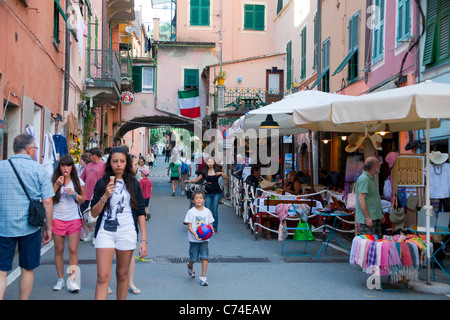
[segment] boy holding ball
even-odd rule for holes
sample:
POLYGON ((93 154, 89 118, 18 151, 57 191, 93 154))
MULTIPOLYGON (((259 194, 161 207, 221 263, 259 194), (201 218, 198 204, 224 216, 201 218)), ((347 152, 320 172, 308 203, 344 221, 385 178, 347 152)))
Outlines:
POLYGON ((211 227, 214 220, 211 211, 204 206, 205 200, 205 194, 201 191, 194 191, 192 194, 192 201, 195 206, 188 210, 184 221, 188 226, 188 239, 190 244, 189 253, 189 261, 187 265, 188 273, 191 277, 195 277, 195 272, 193 269, 193 264, 201 259, 202 265, 202 275, 199 279, 202 286, 207 286, 206 271, 207 271, 209 251, 208 246, 209 238, 205 240, 201 239, 196 232, 198 227, 202 224, 210 225, 211 227))

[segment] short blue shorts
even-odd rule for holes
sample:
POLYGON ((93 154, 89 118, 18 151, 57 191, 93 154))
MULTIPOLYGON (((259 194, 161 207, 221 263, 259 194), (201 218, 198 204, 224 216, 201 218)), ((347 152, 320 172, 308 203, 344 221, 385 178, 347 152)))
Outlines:
POLYGON ((189 254, 189 258, 191 262, 196 262, 200 260, 208 260, 209 256, 208 241, 204 241, 206 242, 190 242, 189 254))
POLYGON ((18 247, 19 259, 19 266, 24 269, 29 271, 35 269, 40 265, 41 245, 41 230, 39 230, 34 233, 25 236, 17 237, 0 237, 0 271, 11 271, 16 247, 16 243, 18 247))

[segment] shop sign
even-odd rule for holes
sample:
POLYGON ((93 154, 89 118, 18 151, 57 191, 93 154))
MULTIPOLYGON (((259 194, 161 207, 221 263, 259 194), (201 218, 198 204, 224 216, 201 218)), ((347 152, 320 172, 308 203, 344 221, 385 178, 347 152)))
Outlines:
POLYGON ((134 100, 134 96, 132 92, 126 91, 121 94, 121 102, 126 105, 132 104, 134 100))

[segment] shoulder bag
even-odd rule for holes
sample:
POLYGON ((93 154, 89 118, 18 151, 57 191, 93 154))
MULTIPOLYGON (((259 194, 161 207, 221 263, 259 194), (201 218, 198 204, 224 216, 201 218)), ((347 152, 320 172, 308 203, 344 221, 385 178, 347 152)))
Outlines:
POLYGON ((43 226, 43 225, 45 221, 45 209, 42 201, 40 200, 32 200, 29 195, 25 187, 23 182, 10 159, 8 159, 26 195, 30 202, 29 207, 28 224, 32 226, 36 226, 39 227, 43 226))

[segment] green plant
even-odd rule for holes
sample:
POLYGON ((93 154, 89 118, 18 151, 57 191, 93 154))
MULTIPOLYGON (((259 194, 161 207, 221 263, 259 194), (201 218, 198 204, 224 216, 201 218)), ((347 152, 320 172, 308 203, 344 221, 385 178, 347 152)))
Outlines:
POLYGON ((219 71, 219 73, 215 75, 214 80, 213 82, 216 83, 220 80, 218 79, 226 79, 227 77, 227 72, 223 70, 221 71, 219 71))

